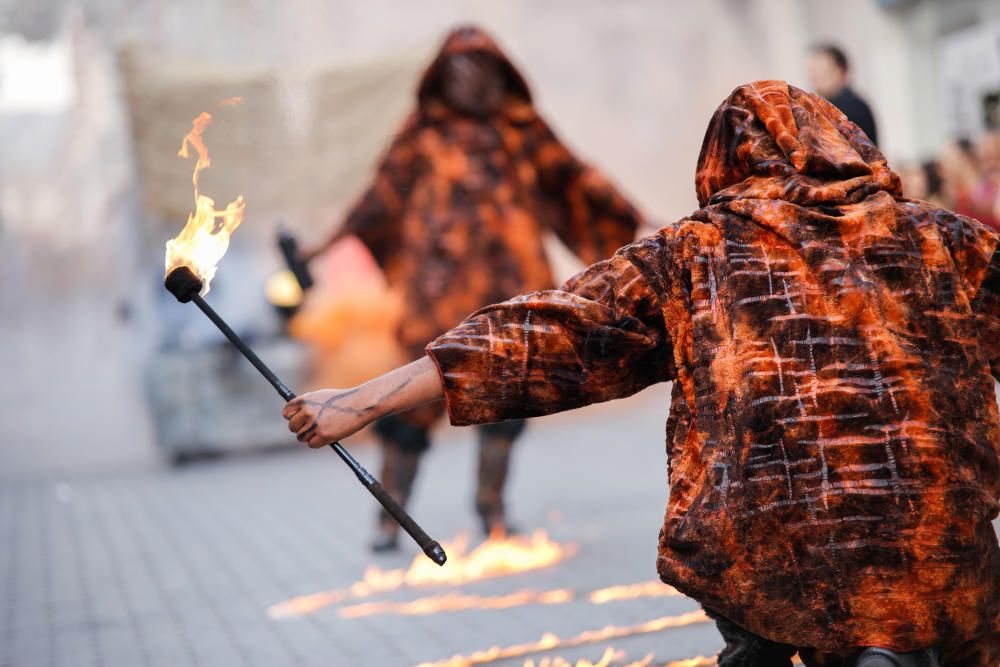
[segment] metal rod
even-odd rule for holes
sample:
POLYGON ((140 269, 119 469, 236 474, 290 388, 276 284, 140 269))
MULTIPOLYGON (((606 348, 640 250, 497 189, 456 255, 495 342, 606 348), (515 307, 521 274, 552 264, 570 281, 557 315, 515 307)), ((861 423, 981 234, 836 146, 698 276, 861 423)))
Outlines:
MULTIPOLYGON (((397 521, 400 525, 416 542, 427 556, 439 565, 443 565, 448 558, 439 543, 431 538, 427 534, 406 511, 362 465, 337 441, 329 445, 353 472, 362 484, 397 521)), ((214 310, 200 295, 196 294, 190 298, 276 390, 286 402, 295 398, 296 394, 279 379, 276 375, 253 351, 242 339, 214 310)))
POLYGON ((201 296, 196 294, 191 299, 219 329, 233 345, 237 348, 277 391, 286 402, 296 397, 295 393, 282 382, 276 375, 255 353, 241 338, 214 310, 201 296))

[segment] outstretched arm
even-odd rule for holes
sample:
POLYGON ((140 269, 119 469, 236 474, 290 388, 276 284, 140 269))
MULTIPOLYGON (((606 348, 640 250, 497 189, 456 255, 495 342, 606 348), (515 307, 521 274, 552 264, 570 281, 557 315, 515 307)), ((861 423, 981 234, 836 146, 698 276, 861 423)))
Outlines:
POLYGON ((539 117, 533 127, 534 149, 533 160, 538 171, 539 184, 554 208, 546 218, 551 229, 570 250, 587 265, 609 257, 621 247, 633 241, 642 222, 642 216, 606 177, 596 169, 574 156, 539 117))
POLYGON ((379 417, 406 410, 445 396, 452 424, 467 425, 542 415, 627 396, 657 382, 670 380, 675 375, 672 346, 664 316, 663 298, 671 288, 667 275, 646 275, 636 265, 667 267, 671 245, 662 233, 620 251, 613 258, 590 267, 558 290, 533 293, 482 309, 428 346, 428 356, 354 389, 316 391, 289 402, 283 413, 300 440, 316 448, 353 433, 379 417))
POLYGON ((346 236, 353 235, 358 237, 368 248, 379 265, 384 267, 390 255, 399 242, 399 225, 404 206, 416 174, 417 153, 409 136, 405 134, 393 141, 378 166, 373 183, 362 195, 348 214, 343 224, 321 243, 303 253, 307 261, 312 259, 346 236))
POLYGON ((433 362, 426 356, 354 388, 346 390, 326 389, 308 393, 290 401, 282 413, 289 422, 289 430, 297 434, 297 439, 313 448, 319 448, 351 435, 378 418, 417 407, 443 398, 443 390, 439 374, 433 362))

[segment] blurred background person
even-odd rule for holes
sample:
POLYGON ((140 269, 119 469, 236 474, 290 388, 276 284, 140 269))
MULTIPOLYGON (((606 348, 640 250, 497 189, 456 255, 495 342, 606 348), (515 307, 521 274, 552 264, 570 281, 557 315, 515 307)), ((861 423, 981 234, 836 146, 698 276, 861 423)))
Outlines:
POLYGON ((975 213, 972 203, 972 192, 980 180, 980 171, 973 144, 969 139, 961 138, 948 142, 941 151, 939 161, 944 196, 951 208, 960 214, 975 217, 975 213))
POLYGON ((807 64, 809 83, 813 90, 823 96, 845 113, 849 119, 861 128, 873 143, 878 144, 877 128, 874 116, 868 103, 852 89, 850 81, 850 63, 844 51, 839 47, 830 43, 822 43, 812 48, 807 64))
POLYGON ((971 191, 971 202, 972 216, 993 228, 1000 230, 1000 164, 1000 133, 994 130, 983 133, 976 143, 976 154, 980 171, 978 180, 971 191))
MULTIPOLYGON (((554 283, 542 241, 543 232, 550 229, 586 264, 606 257, 633 239, 641 220, 638 212, 595 170, 574 157, 536 113, 526 81, 489 35, 476 27, 466 26, 453 30, 420 82, 416 108, 388 149, 370 186, 336 233, 306 255, 312 259, 345 236, 355 236, 365 244, 386 275, 389 285, 402 291, 403 313, 397 330, 399 342, 410 359, 422 358, 425 344, 462 320, 469 312, 519 293, 551 288, 554 283)), ((382 419, 374 426, 384 452, 381 479, 388 490, 404 505, 410 497, 422 455, 430 445, 429 430, 443 413, 443 405, 437 404, 382 419)), ((479 466, 475 505, 484 533, 508 529, 503 495, 513 443, 525 426, 523 420, 479 426, 479 466)), ((373 550, 392 550, 398 547, 398 524, 382 511, 373 550)))
POLYGON ((947 208, 943 190, 943 182, 940 171, 940 166, 936 160, 926 160, 919 163, 912 163, 899 171, 903 186, 903 193, 907 198, 923 200, 943 208, 947 208))

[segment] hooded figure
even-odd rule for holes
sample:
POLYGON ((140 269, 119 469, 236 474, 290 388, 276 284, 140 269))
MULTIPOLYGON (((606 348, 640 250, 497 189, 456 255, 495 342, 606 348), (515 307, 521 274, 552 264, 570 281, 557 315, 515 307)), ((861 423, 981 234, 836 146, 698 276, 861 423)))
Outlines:
MULTIPOLYGON (((425 343, 457 324, 471 311, 521 293, 555 286, 543 246, 543 232, 553 231, 585 264, 601 260, 635 238, 640 215, 598 172, 573 156, 536 112, 525 79, 486 33, 474 27, 462 27, 452 32, 419 83, 416 108, 386 152, 373 182, 328 244, 345 235, 355 235, 368 247, 392 286, 402 291, 403 311, 397 337, 410 358, 422 357, 425 343)), ((375 427, 384 444, 383 483, 404 504, 416 475, 419 456, 429 446, 428 427, 444 413, 440 403, 381 421, 375 427)), ((502 494, 511 444, 524 424, 517 422, 485 427, 481 433, 479 484, 476 503, 486 531, 504 521, 502 494)), ((381 523, 383 534, 375 549, 395 547, 396 523, 384 514, 381 523)))
POLYGON ((426 348, 440 372, 451 422, 459 426, 542 415, 629 395, 655 382, 674 382, 667 432, 669 502, 659 542, 658 570, 662 580, 704 604, 728 640, 719 665, 788 665, 796 649, 808 665, 840 665, 871 645, 906 652, 937 646, 945 665, 1000 665, 1000 551, 992 525, 1000 495, 1000 429, 993 380, 1000 370, 1000 257, 997 234, 976 221, 901 195, 899 180, 867 137, 829 102, 779 81, 761 81, 737 88, 715 113, 704 140, 695 181, 700 210, 590 267, 556 291, 529 294, 479 311, 426 348))

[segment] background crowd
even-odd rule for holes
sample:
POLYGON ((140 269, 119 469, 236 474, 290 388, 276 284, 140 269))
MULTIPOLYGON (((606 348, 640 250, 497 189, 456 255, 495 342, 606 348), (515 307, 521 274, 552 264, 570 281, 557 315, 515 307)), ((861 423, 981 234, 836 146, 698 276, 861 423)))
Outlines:
POLYGON ((910 163, 899 169, 906 196, 929 201, 937 205, 977 219, 1000 231, 1000 134, 995 130, 988 130, 973 139, 962 137, 948 142, 934 158, 921 162, 910 163))

